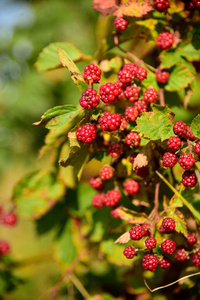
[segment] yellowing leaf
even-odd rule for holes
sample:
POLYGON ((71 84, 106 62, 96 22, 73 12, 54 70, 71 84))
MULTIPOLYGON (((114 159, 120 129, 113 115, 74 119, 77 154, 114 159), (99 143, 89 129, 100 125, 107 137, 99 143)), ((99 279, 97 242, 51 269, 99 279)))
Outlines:
POLYGON ((132 0, 128 1, 128 2, 123 0, 120 5, 118 9, 114 14, 117 17, 129 16, 134 17, 141 17, 144 15, 145 15, 153 9, 151 5, 149 0, 145 0, 141 2, 140 2, 137 0, 132 0))
POLYGON ((116 1, 114 0, 93 0, 93 9, 97 10, 98 11, 104 16, 105 16, 112 13, 116 10, 117 6, 116 5, 116 1))

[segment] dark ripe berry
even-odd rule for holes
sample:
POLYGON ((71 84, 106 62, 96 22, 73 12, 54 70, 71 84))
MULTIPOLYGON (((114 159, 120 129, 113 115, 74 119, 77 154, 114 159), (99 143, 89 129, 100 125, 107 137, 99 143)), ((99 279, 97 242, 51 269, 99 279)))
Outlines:
POLYGON ((142 265, 145 270, 148 270, 152 272, 156 272, 155 271, 159 263, 159 261, 156 255, 154 254, 147 254, 143 257, 142 261, 142 265))
POLYGON ((124 187, 125 191, 131 196, 139 193, 140 189, 139 184, 138 182, 132 179, 129 179, 125 182, 124 187))
POLYGON ((93 64, 91 64, 87 66, 84 69, 84 79, 87 84, 89 84, 90 81, 91 83, 91 84, 99 82, 101 75, 101 71, 98 67, 93 64))
POLYGON ((128 20, 124 19, 126 18, 121 17, 119 18, 115 18, 114 22, 114 26, 118 29, 122 31, 126 30, 127 27, 129 23, 128 20))
POLYGON ((132 163, 133 163, 137 155, 137 153, 132 153, 129 159, 129 162, 132 163))
POLYGON ((167 269, 171 267, 172 263, 172 261, 168 258, 167 257, 163 258, 163 259, 159 261, 159 267, 162 269, 167 269))
POLYGON ((128 144, 130 146, 134 147, 138 147, 140 144, 141 139, 140 138, 139 134, 134 132, 131 132, 126 136, 125 140, 126 144, 128 144))
POLYGON ((175 228, 175 221, 171 218, 164 218, 162 222, 161 227, 164 228, 165 233, 169 233, 173 231, 175 228))
POLYGON ((4 240, 1 240, 0 243, 0 256, 1 254, 5 255, 9 253, 10 251, 10 246, 8 242, 4 240))
POLYGON ((187 124, 185 122, 181 121, 177 121, 177 123, 176 121, 173 127, 174 133, 177 134, 177 135, 182 137, 186 135, 187 131, 187 124))
POLYGON ((156 239, 152 237, 148 237, 145 241, 145 243, 146 247, 150 250, 155 248, 157 243, 156 239))
POLYGON ((148 88, 150 89, 145 90, 144 95, 144 100, 150 103, 154 102, 158 99, 158 95, 156 89, 152 88, 148 88))
POLYGON ((190 128, 187 128, 187 131, 186 136, 188 139, 195 140, 197 139, 193 134, 190 128))
POLYGON ((172 136, 168 139, 167 144, 168 148, 172 151, 174 152, 180 149, 182 144, 181 143, 181 139, 179 137, 175 136, 172 136))
POLYGON ((144 100, 137 100, 139 101, 135 101, 133 104, 133 107, 138 110, 138 113, 147 112, 147 108, 148 106, 146 101, 144 100))
POLYGON ((89 124, 82 125, 84 126, 79 126, 76 133, 77 137, 79 141, 85 143, 83 144, 88 144, 92 142, 96 137, 96 131, 94 126, 88 123, 89 124))
POLYGON ((137 175, 143 178, 147 177, 149 174, 149 167, 147 166, 146 166, 139 168, 140 167, 136 167, 135 172, 137 175))
POLYGON ((184 249, 177 249, 175 253, 175 259, 178 261, 183 261, 187 259, 187 254, 184 249))
POLYGON ((168 9, 170 6, 170 4, 168 0, 153 0, 153 5, 154 3, 155 8, 157 11, 166 13, 168 9))
POLYGON ((79 102, 82 107, 86 109, 91 109, 95 107, 99 104, 100 98, 97 94, 97 92, 91 88, 86 89, 82 94, 82 97, 80 98, 79 102))
POLYGON ((162 84, 166 84, 168 82, 170 74, 166 71, 157 70, 156 73, 155 72, 157 82, 161 83, 162 84))
POLYGON ((136 252, 134 247, 132 246, 128 246, 124 249, 123 253, 126 257, 127 259, 131 259, 135 256, 136 252))
POLYGON ((146 232, 144 228, 142 227, 144 226, 138 225, 136 223, 136 225, 132 227, 129 231, 131 239, 134 240, 140 240, 144 235, 145 237, 146 232))
POLYGON ((197 8, 200 9, 200 0, 191 0, 192 4, 197 8))
POLYGON ((108 146, 108 151, 109 155, 113 156, 111 157, 116 157, 120 156, 123 152, 123 151, 120 144, 118 143, 114 143, 108 146))
POLYGON ((176 244, 173 240, 169 239, 166 239, 165 241, 161 243, 161 249, 163 253, 165 253, 169 255, 171 255, 175 252, 176 248, 176 244))
POLYGON ((103 180, 108 180, 112 178, 113 176, 113 169, 109 166, 104 166, 100 171, 100 178, 103 180))
POLYGON ((132 122, 136 120, 138 116, 138 111, 133 107, 130 106, 126 108, 125 112, 125 116, 127 120, 132 122))
POLYGON ((135 99, 139 97, 140 89, 138 87, 132 86, 127 86, 124 92, 124 94, 128 101, 132 102, 136 100, 135 99))
POLYGON ((191 1, 192 0, 186 0, 184 1, 185 5, 185 10, 195 10, 196 8, 191 1))
POLYGON ((147 76, 147 70, 141 67, 137 67, 137 69, 135 73, 135 78, 140 79, 138 80, 143 81, 147 76))
POLYGON ((105 195, 101 193, 97 193, 99 194, 95 194, 92 199, 92 205, 96 208, 98 209, 104 207, 105 203, 104 204, 104 199, 105 195))
POLYGON ((192 257, 192 261, 195 266, 199 268, 200 268, 200 251, 197 251, 197 253, 196 251, 192 257))
POLYGON ((157 46, 164 50, 167 49, 171 48, 173 44, 174 40, 173 34, 172 34, 168 32, 162 32, 164 33, 160 33, 157 38, 157 46))
POLYGON ((97 176, 93 176, 90 180, 89 182, 92 188, 93 188, 99 191, 103 190, 105 186, 101 179, 102 178, 100 178, 97 176))
POLYGON ((121 121, 120 128, 118 129, 122 130, 126 129, 129 123, 127 122, 129 121, 127 121, 125 116, 121 116, 121 121))
POLYGON ((187 243, 190 245, 194 245, 197 241, 196 234, 194 233, 192 233, 188 235, 187 238, 187 243))
POLYGON ((184 186, 192 188, 196 185, 197 181, 197 178, 195 172, 193 171, 186 170, 182 175, 182 182, 184 186))
POLYGON ((11 212, 7 212, 9 213, 5 213, 2 218, 1 223, 4 225, 9 226, 13 226, 15 225, 17 221, 17 217, 15 213, 11 212))
POLYGON ((113 217, 117 219, 118 218, 120 218, 119 212, 118 212, 117 208, 115 208, 110 211, 112 212, 110 212, 113 217))
POLYGON ((166 152, 162 158, 163 162, 163 166, 165 167, 169 167, 171 168, 178 162, 178 158, 175 154, 170 152, 166 152))
POLYGON ((121 122, 121 116, 119 114, 115 113, 113 113, 105 112, 103 116, 99 118, 99 124, 102 129, 102 130, 107 131, 113 131, 119 129, 121 122))
POLYGON ((178 162, 183 169, 188 169, 192 168, 195 163, 195 159, 192 155, 191 153, 187 153, 180 155, 178 162))
POLYGON ((200 141, 196 143, 194 147, 194 153, 198 155, 199 157, 200 155, 200 141))
POLYGON ((104 202, 106 206, 113 206, 117 205, 120 200, 121 196, 121 195, 117 190, 113 189, 108 191, 107 192, 105 195, 104 202))
POLYGON ((101 99, 104 103, 112 104, 119 99, 118 98, 118 97, 121 92, 121 90, 118 85, 113 84, 109 82, 101 86, 99 92, 101 99))

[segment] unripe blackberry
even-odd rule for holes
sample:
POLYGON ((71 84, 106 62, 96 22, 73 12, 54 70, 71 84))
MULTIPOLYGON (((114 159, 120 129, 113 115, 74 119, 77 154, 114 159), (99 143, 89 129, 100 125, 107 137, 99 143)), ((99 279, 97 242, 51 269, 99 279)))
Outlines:
POLYGON ((117 219, 118 218, 120 218, 119 212, 118 212, 117 208, 115 208, 110 211, 112 212, 110 212, 113 217, 117 219))
POLYGON ((3 208, 0 204, 0 216, 1 216, 3 212, 3 208))
POLYGON ((128 124, 129 124, 128 121, 127 121, 125 116, 121 116, 121 122, 119 130, 123 130, 127 128, 128 124))
POLYGON ((140 79, 138 80, 143 81, 147 76, 147 70, 141 67, 137 67, 137 69, 135 73, 135 78, 140 79))
POLYGON ((6 226, 13 226, 15 225, 17 221, 17 217, 15 213, 11 212, 7 212, 9 213, 5 213, 2 218, 1 223, 6 226))
POLYGON ((141 226, 143 227, 145 231, 145 235, 143 236, 149 236, 150 234, 150 227, 151 227, 149 223, 146 223, 141 226))
POLYGON ((187 243, 190 245, 194 245, 197 241, 196 234, 194 233, 192 233, 188 235, 187 238, 187 243))
POLYGON ((77 130, 76 135, 79 141, 85 143, 83 144, 88 144, 92 142, 96 137, 96 131, 94 126, 88 123, 82 126, 79 126, 77 130))
POLYGON ((191 153, 186 153, 181 155, 180 156, 178 162, 183 169, 191 169, 195 163, 195 159, 192 155, 191 153))
POLYGON ((175 259, 178 261, 183 261, 187 259, 187 254, 184 249, 177 249, 175 253, 175 259))
POLYGON ((101 99, 104 103, 112 104, 119 99, 118 98, 118 97, 121 91, 121 90, 118 86, 118 85, 113 84, 109 82, 101 86, 99 92, 101 99))
POLYGON ((121 196, 121 195, 117 190, 113 189, 108 191, 107 190, 107 194, 106 192, 104 199, 104 202, 106 206, 113 206, 117 205, 120 200, 121 196))
POLYGON ((136 225, 132 227, 129 231, 131 239, 134 240, 140 240, 144 235, 145 237, 146 232, 144 228, 142 227, 144 226, 138 225, 136 223, 136 225))
POLYGON ((138 113, 147 112, 147 108, 148 106, 146 101, 144 100, 137 100, 139 101, 135 101, 133 104, 133 107, 138 110, 138 113))
POLYGON ((104 182, 104 180, 108 180, 112 178, 113 176, 113 170, 109 165, 108 167, 107 165, 103 167, 100 171, 100 177, 104 182))
POLYGON ((140 144, 141 139, 140 138, 139 134, 134 132, 130 132, 125 138, 126 145, 127 144, 130 146, 134 147, 138 147, 140 144))
POLYGON ((156 239, 153 237, 149 237, 145 240, 145 244, 148 249, 151 250, 155 248, 157 243, 156 239))
POLYGON ((117 95, 117 100, 120 100, 121 101, 125 99, 125 95, 123 89, 127 86, 125 85, 124 87, 124 84, 122 82, 118 81, 114 83, 115 87, 118 89, 119 93, 118 97, 117 95))
POLYGON ((186 136, 188 139, 195 140, 198 138, 196 137, 195 137, 190 128, 187 128, 187 131, 186 136))
POLYGON ((121 17, 119 18, 115 18, 114 22, 114 26, 118 29, 122 31, 126 30, 127 27, 129 23, 128 20, 124 19, 126 18, 121 17))
POLYGON ((175 136, 172 136, 168 139, 167 144, 168 148, 172 151, 174 152, 180 149, 182 144, 181 143, 181 139, 179 137, 175 136))
POLYGON ((91 178, 89 182, 92 188, 93 188, 99 191, 103 190, 105 186, 101 179, 101 178, 98 177, 98 176, 95 176, 91 177, 91 178))
POLYGON ((139 184, 138 182, 132 179, 129 179, 125 182, 124 187, 125 191, 131 196, 139 193, 140 189, 139 184))
POLYGON ((159 261, 159 267, 162 269, 167 269, 171 267, 172 263, 172 261, 168 258, 167 257, 163 258, 163 259, 159 261))
POLYGON ((150 89, 145 90, 144 95, 144 100, 150 103, 154 102, 158 99, 158 95, 156 89, 152 88, 148 88, 150 89))
POLYGON ((154 254, 147 254, 143 257, 142 261, 142 265, 145 270, 148 270, 152 272, 156 272, 155 271, 159 263, 159 261, 156 255, 154 254))
POLYGON ((134 74, 132 69, 130 68, 124 68, 118 71, 118 78, 121 83, 126 84, 130 84, 134 78, 134 74))
POLYGON ((104 194, 100 193, 96 194, 95 194, 92 199, 92 204, 95 208, 99 209, 103 207, 104 207, 105 203, 104 202, 104 194))
POLYGON ((101 71, 98 67, 93 64, 89 64, 91 65, 87 65, 84 69, 84 79, 87 84, 89 84, 90 81, 91 83, 91 84, 99 82, 101 75, 101 71))
POLYGON ((128 101, 132 102, 136 100, 135 99, 139 97, 140 89, 138 87, 132 86, 127 86, 124 92, 124 94, 128 101))
POLYGON ((162 32, 164 33, 160 33, 157 38, 157 46, 161 48, 163 50, 171 48, 174 42, 174 39, 173 34, 172 34, 168 32, 162 32))
POLYGON ((192 257, 192 261, 195 266, 199 268, 200 268, 200 251, 197 251, 197 253, 196 251, 192 257))
POLYGON ((143 178, 147 177, 149 174, 149 167, 147 166, 146 166, 139 168, 140 167, 136 167, 135 172, 137 175, 143 178))
POLYGON ((82 93, 82 97, 80 98, 79 102, 82 107, 86 109, 91 109, 95 107, 99 104, 100 98, 97 94, 96 90, 91 89, 93 88, 89 88, 87 89, 82 93))
POLYGON ((5 255, 9 253, 10 251, 10 246, 8 242, 4 240, 1 240, 0 243, 0 257, 2 253, 4 255, 5 255))
POLYGON ((136 120, 138 116, 138 112, 134 107, 130 107, 130 106, 126 108, 125 112, 125 116, 127 120, 132 122, 136 120))
POLYGON ((170 4, 168 0, 153 0, 153 5, 154 3, 155 8, 157 11, 166 13, 168 9, 170 6, 170 4))
POLYGON ((164 228, 165 232, 165 233, 169 233, 173 231, 174 231, 175 227, 175 221, 171 218, 167 218, 167 217, 163 219, 161 226, 164 228))
POLYGON ((194 153, 198 155, 199 157, 200 155, 200 141, 196 143, 194 147, 194 153))
POLYGON ((161 243, 161 249, 163 253, 165 253, 169 255, 171 255, 175 252, 176 248, 176 244, 173 240, 169 239, 166 239, 165 241, 161 243))
POLYGON ((178 158, 175 154, 170 152, 166 152, 162 158, 163 162, 163 166, 165 167, 169 167, 171 168, 178 162, 178 158))
POLYGON ((157 70, 156 73, 155 72, 157 82, 161 83, 162 84, 166 84, 168 82, 170 74, 166 71, 157 70))
POLYGON ((132 246, 128 246, 124 249, 123 253, 126 257, 127 259, 131 259, 135 256, 136 252, 134 247, 132 246))
POLYGON ((99 124, 102 129, 102 130, 107 131, 113 131, 119 129, 121 122, 121 116, 119 114, 115 113, 113 113, 105 112, 103 116, 99 118, 99 124))
POLYGON ((120 156, 123 152, 123 151, 120 144, 118 143, 114 143, 108 146, 108 152, 110 156, 111 154, 111 156, 116 158, 116 157, 120 156))
POLYGON ((173 127, 174 133, 177 134, 177 135, 182 137, 186 135, 187 131, 187 124, 185 122, 181 121, 177 121, 177 123, 176 121, 173 127))
POLYGON ((182 175, 182 182, 184 186, 192 188, 196 185, 197 181, 197 179, 196 175, 194 171, 186 170, 182 175))
POLYGON ((198 0, 191 0, 192 4, 197 8, 200 9, 200 1, 198 0))

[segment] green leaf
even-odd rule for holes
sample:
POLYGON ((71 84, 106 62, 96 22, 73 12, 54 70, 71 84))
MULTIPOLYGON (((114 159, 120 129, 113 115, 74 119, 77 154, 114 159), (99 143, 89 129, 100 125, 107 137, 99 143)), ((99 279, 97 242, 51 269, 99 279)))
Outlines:
POLYGON ((65 188, 64 184, 60 181, 56 180, 55 175, 49 172, 42 170, 32 173, 24 177, 15 187, 13 191, 13 200, 17 206, 18 214, 24 217, 34 219, 38 219, 52 208, 56 203, 60 199, 64 196, 65 192, 65 188))
POLYGON ((68 55, 71 59, 72 60, 77 62, 78 61, 91 60, 92 58, 91 56, 87 56, 83 54, 80 50, 76 48, 73 44, 65 42, 58 42, 56 43, 52 43, 45 47, 39 55, 35 64, 36 67, 38 71, 45 71, 54 69, 62 66, 60 60, 59 62, 58 53, 58 48, 61 48, 65 50, 68 54, 68 55))
POLYGON ((59 59, 62 65, 67 68, 70 72, 71 73, 71 77, 74 82, 77 86, 80 91, 82 92, 88 88, 88 85, 86 84, 80 71, 74 62, 73 62, 64 49, 58 48, 58 53, 59 59))
POLYGON ((169 138, 173 133, 173 126, 170 120, 171 116, 171 112, 169 108, 157 105, 152 106, 153 111, 150 115, 148 112, 142 113, 141 117, 137 119, 137 126, 133 129, 135 130, 142 134, 143 134, 143 136, 152 140, 157 140, 161 139, 161 141, 162 141, 169 138))
POLYGON ((143 86, 146 88, 152 87, 156 89, 158 92, 159 87, 157 82, 155 74, 149 70, 148 70, 147 74, 147 78, 142 81, 143 86))
POLYGON ((196 136, 199 140, 200 138, 200 114, 198 114, 192 121, 190 128, 191 126, 191 130, 195 137, 196 136))
POLYGON ((192 61, 196 61, 194 60, 199 61, 200 59, 200 53, 199 49, 196 49, 192 43, 187 43, 185 44, 180 44, 177 50, 179 53, 180 51, 180 55, 185 57, 189 60, 192 61))
POLYGON ((180 57, 179 53, 175 53, 177 52, 173 49, 174 50, 162 51, 160 55, 161 57, 161 66, 163 69, 166 68, 170 68, 180 62, 181 57, 180 57))
POLYGON ((184 215, 179 211, 176 209, 170 209, 168 214, 167 216, 173 219, 174 219, 175 223, 176 223, 175 228, 176 232, 181 233, 186 236, 187 236, 187 228, 186 223, 184 219, 184 215))

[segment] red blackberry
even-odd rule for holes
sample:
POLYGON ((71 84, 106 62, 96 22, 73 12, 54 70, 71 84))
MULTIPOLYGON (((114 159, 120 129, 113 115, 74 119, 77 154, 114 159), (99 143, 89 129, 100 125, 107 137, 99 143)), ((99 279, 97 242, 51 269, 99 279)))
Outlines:
POLYGON ((122 31, 126 30, 127 27, 129 23, 128 20, 124 19, 126 18, 121 17, 119 18, 115 18, 114 22, 114 26, 118 29, 122 31))
POLYGON ((100 208, 104 207, 105 203, 104 204, 104 199, 105 195, 101 193, 97 193, 99 194, 95 194, 92 199, 92 204, 95 208, 100 209, 100 208))
POLYGON ((138 182, 132 179, 129 179, 125 182, 124 187, 125 191, 131 196, 139 193, 140 189, 139 184, 138 182))
POLYGON ((5 213, 2 218, 1 223, 4 225, 9 226, 13 226, 15 225, 17 221, 17 217, 15 213, 11 212, 7 212, 9 213, 5 213))
POLYGON ((194 153, 198 155, 199 157, 200 155, 200 141, 196 143, 194 147, 194 153))
POLYGON ((170 74, 166 71, 157 70, 156 73, 155 72, 157 82, 161 83, 162 84, 166 84, 168 82, 170 74))
POLYGON ((162 222, 161 227, 163 227, 165 231, 165 233, 169 233, 173 231, 175 228, 175 221, 171 218, 164 218, 162 222))
POLYGON ((198 0, 191 0, 192 4, 197 8, 200 9, 200 1, 198 0))
POLYGON ((181 155, 180 156, 178 162, 183 169, 191 169, 195 163, 195 159, 192 155, 191 153, 186 153, 181 155))
POLYGON ((168 8, 170 7, 170 4, 168 0, 153 0, 153 3, 157 11, 166 13, 168 8))
POLYGON ((178 261, 185 261, 187 258, 187 254, 184 249, 177 249, 175 253, 175 259, 178 261))
POLYGON ((149 174, 149 167, 147 166, 146 166, 139 168, 140 167, 136 167, 135 172, 137 175, 143 178, 147 177, 149 174))
POLYGON ((172 151, 174 152, 180 149, 182 144, 181 145, 181 140, 180 138, 175 136, 171 136, 168 140, 167 143, 168 148, 172 151))
POLYGON ((187 239, 187 243, 190 245, 194 245, 197 241, 196 234, 194 233, 190 233, 192 234, 188 234, 187 239))
POLYGON ((1 216, 3 212, 3 208, 0 204, 0 216, 1 216))
POLYGON ((157 46, 164 50, 167 49, 171 48, 173 44, 174 40, 173 34, 172 34, 168 32, 162 32, 164 33, 160 33, 157 38, 157 46))
POLYGON ((169 255, 171 255, 175 252, 176 248, 176 244, 173 240, 169 239, 166 239, 165 241, 161 243, 161 249, 163 253, 165 253, 169 255))
POLYGON ((125 116, 127 120, 132 122, 136 120, 138 116, 138 111, 133 107, 130 106, 126 108, 125 112, 125 116))
POLYGON ((113 176, 113 169, 109 166, 104 166, 100 171, 100 178, 103 180, 108 180, 112 178, 113 176))
POLYGON ((0 256, 1 254, 5 255, 9 253, 10 251, 10 246, 8 242, 4 240, 1 240, 0 243, 0 256))
POLYGON ((182 175, 182 182, 184 186, 192 188, 196 185, 197 181, 197 178, 194 171, 192 171, 186 170, 182 175))
POLYGON ((172 263, 172 261, 168 258, 163 258, 163 259, 159 261, 159 265, 161 269, 167 269, 171 267, 172 263))
POLYGON ((137 100, 139 101, 135 101, 133 104, 133 107, 138 110, 138 113, 147 112, 147 106, 148 106, 146 101, 144 100, 137 100))
POLYGON ((141 67, 137 67, 137 70, 135 72, 135 78, 140 79, 138 80, 143 81, 147 76, 147 70, 141 67))
POLYGON ((118 218, 120 218, 120 216, 118 212, 117 208, 115 208, 110 211, 112 212, 110 212, 113 217, 117 219, 118 218))
POLYGON ((119 99, 118 98, 118 97, 121 91, 121 89, 116 85, 109 82, 101 86, 99 92, 101 99, 104 103, 112 104, 119 99))
POLYGON ((114 143, 108 146, 108 151, 109 155, 113 156, 111 157, 116 157, 120 156, 123 152, 123 151, 120 144, 118 143, 114 143))
POLYGON ((124 94, 128 101, 132 102, 136 100, 135 99, 139 97, 140 89, 138 87, 132 86, 127 86, 124 92, 124 94))
POLYGON ((80 105, 86 109, 91 109, 95 107, 99 104, 100 98, 97 94, 97 92, 91 88, 89 88, 85 90, 82 94, 82 96, 79 101, 80 105))
POLYGON ((91 82, 91 84, 99 82, 101 75, 101 71, 98 67, 93 64, 89 64, 91 65, 87 65, 84 69, 84 76, 83 74, 85 82, 88 84, 91 82))
POLYGON ((124 249, 123 253, 126 257, 127 259, 131 259, 135 256, 136 252, 134 247, 132 246, 128 246, 124 249))
POLYGON ((129 162, 133 163, 137 155, 137 153, 132 153, 129 159, 129 162))
POLYGON ((141 139, 140 138, 139 134, 134 132, 130 132, 125 138, 126 145, 127 144, 130 146, 134 147, 138 147, 140 144, 141 139))
POLYGON ((136 223, 136 225, 132 227, 129 231, 131 239, 134 240, 140 240, 144 235, 145 237, 146 232, 144 228, 142 227, 144 226, 138 225, 136 223))
POLYGON ((101 179, 102 178, 100 178, 97 176, 93 176, 90 180, 89 182, 92 188, 93 188, 99 191, 103 190, 105 186, 101 179))
POLYGON ((163 234, 167 233, 165 232, 165 228, 161 225, 159 229, 159 232, 163 234))
POLYGON ((145 241, 145 244, 148 249, 151 250, 155 248, 157 243, 156 239, 152 237, 148 237, 145 241))
POLYGON ((129 123, 127 122, 129 121, 127 121, 125 116, 121 116, 121 121, 120 128, 118 129, 122 130, 126 129, 129 123))
POLYGON ((79 141, 85 143, 83 144, 88 144, 92 142, 96 137, 96 131, 94 126, 88 123, 82 126, 79 126, 77 130, 76 135, 79 141))
POLYGON ((187 131, 186 136, 188 139, 195 140, 197 139, 193 134, 190 128, 187 128, 187 131))
POLYGON ((187 124, 185 122, 181 121, 177 121, 177 123, 176 121, 173 127, 174 133, 181 137, 186 135, 187 131, 187 124))
POLYGON ((101 128, 105 131, 113 131, 119 129, 121 122, 121 116, 119 114, 115 113, 113 113, 105 112, 103 116, 101 118, 100 116, 99 123, 101 128))
POLYGON ((142 261, 142 265, 145 270, 148 270, 152 272, 156 272, 155 271, 159 263, 159 261, 156 255, 154 254, 147 254, 143 257, 142 261))
POLYGON ((197 251, 197 253, 196 251, 192 257, 192 261, 195 266, 199 268, 200 268, 200 251, 197 251))
POLYGON ((158 95, 156 89, 152 88, 148 88, 150 89, 145 90, 144 95, 144 100, 150 103, 154 102, 158 99, 158 95))
POLYGON ((165 167, 169 167, 171 168, 178 162, 178 158, 175 154, 170 152, 166 152, 162 158, 163 162, 163 166, 165 167))
POLYGON ((130 84, 131 82, 134 78, 133 70, 128 68, 124 68, 118 71, 118 78, 121 83, 126 84, 130 84))
POLYGON ((143 236, 149 236, 150 234, 150 227, 151 227, 149 223, 146 223, 141 226, 145 229, 145 235, 143 236))
POLYGON ((113 189, 108 191, 107 192, 105 195, 104 202, 106 206, 113 206, 117 205, 120 200, 121 196, 121 195, 117 190, 113 189))

